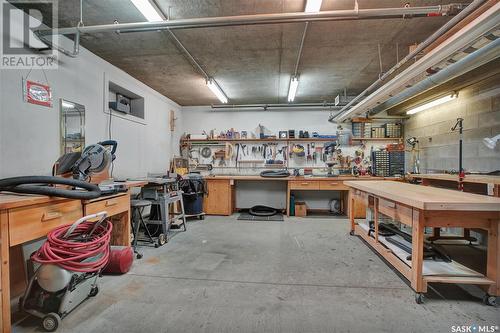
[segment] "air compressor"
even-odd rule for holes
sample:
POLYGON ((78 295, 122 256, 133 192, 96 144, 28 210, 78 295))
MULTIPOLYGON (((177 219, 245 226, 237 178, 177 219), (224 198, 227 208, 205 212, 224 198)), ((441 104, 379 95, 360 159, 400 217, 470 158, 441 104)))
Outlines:
POLYGON ((61 226, 53 230, 47 235, 47 239, 40 249, 31 255, 31 260, 39 265, 29 282, 27 289, 19 301, 20 310, 31 314, 42 319, 42 327, 49 332, 57 331, 62 319, 88 298, 98 295, 97 280, 102 270, 108 263, 110 255, 110 242, 112 227, 112 223, 106 220, 107 212, 101 212, 83 217, 71 225, 61 226), (90 221, 100 219, 96 222, 90 221))

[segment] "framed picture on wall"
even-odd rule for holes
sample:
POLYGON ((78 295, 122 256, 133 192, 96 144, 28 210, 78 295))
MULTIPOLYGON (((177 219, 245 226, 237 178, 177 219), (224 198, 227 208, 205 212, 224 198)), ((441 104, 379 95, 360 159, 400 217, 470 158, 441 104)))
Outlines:
POLYGON ((24 100, 28 103, 39 105, 47 107, 52 107, 52 95, 50 86, 27 80, 23 80, 23 86, 24 100))

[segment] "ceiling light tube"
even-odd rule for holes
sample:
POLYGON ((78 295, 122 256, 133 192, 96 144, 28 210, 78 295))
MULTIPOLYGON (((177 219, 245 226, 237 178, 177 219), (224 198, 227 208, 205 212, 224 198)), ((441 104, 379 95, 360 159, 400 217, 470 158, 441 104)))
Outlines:
POLYGON ((298 86, 299 83, 298 78, 297 76, 292 76, 292 77, 290 81, 288 96, 288 102, 292 102, 294 101, 298 86))
POLYGON ((412 109, 406 112, 406 114, 411 115, 431 108, 445 103, 457 98, 457 94, 451 94, 422 105, 412 109))
POLYGON ((319 12, 321 7, 322 1, 323 0, 307 0, 306 3, 305 9, 304 11, 308 13, 310 13, 319 12))
POLYGON ((131 1, 134 5, 143 15, 149 22, 154 22, 163 21, 163 19, 156 9, 151 3, 149 0, 131 0, 131 1))
POLYGON ((208 87, 213 93, 220 101, 220 102, 225 104, 228 103, 228 99, 225 94, 219 86, 214 79, 210 78, 208 79, 207 79, 206 83, 208 87))

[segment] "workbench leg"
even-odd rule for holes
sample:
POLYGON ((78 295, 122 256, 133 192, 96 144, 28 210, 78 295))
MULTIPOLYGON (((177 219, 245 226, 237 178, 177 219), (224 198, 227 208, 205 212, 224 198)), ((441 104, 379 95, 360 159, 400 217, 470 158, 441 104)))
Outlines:
POLYGON ((286 216, 289 217, 290 215, 290 194, 291 196, 290 190, 290 186, 288 180, 287 183, 287 187, 286 204, 286 216))
POLYGON ((418 293, 422 293, 426 292, 424 284, 422 275, 423 271, 423 253, 424 231, 424 219, 423 212, 417 209, 413 209, 412 228, 412 254, 411 283, 412 288, 418 293))
POLYGON ((350 225, 351 223, 351 229, 350 234, 353 235, 354 235, 355 229, 354 210, 354 197, 352 190, 353 192, 352 188, 349 192, 348 206, 350 225))
POLYGON ((9 235, 8 216, 7 211, 0 211, 0 259, 1 263, 0 268, 0 283, 1 287, 0 294, 1 292, 0 307, 0 324, 1 332, 8 333, 11 331, 11 320, 10 297, 10 271, 9 264, 10 266, 9 257, 9 235))
POLYGON ((489 295, 500 296, 500 272, 498 271, 500 268, 500 222, 493 220, 489 223, 491 224, 488 234, 487 264, 487 277, 496 283, 489 286, 488 293, 489 295))
POLYGON ((375 242, 378 243, 378 237, 379 219, 379 198, 374 198, 374 224, 375 242))

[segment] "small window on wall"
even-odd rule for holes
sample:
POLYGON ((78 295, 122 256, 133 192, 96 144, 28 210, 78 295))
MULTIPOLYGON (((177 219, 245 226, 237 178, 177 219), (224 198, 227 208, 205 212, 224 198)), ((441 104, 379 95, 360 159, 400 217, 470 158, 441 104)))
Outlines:
POLYGON ((144 102, 144 98, 134 93, 127 89, 122 87, 115 83, 109 80, 108 97, 108 106, 109 110, 119 116, 123 116, 123 118, 128 119, 132 117, 138 118, 141 120, 145 120, 144 102))

